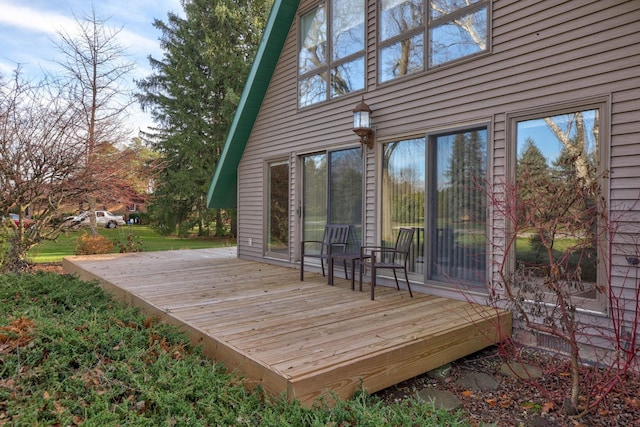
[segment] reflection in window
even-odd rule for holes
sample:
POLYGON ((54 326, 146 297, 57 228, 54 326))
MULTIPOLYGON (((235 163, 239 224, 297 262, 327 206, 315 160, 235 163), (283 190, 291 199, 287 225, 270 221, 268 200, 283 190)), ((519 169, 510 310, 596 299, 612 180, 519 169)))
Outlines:
POLYGON ((451 279, 469 285, 484 286, 486 279, 487 257, 487 217, 486 192, 483 188, 486 182, 487 136, 486 129, 473 130, 436 136, 431 139, 433 143, 430 147, 433 156, 429 163, 433 165, 431 173, 433 183, 430 189, 432 193, 432 223, 430 223, 432 256, 430 260, 430 278, 450 281, 451 279))
POLYGON ((472 55, 486 50, 487 46, 487 6, 476 11, 432 27, 430 28, 429 66, 435 66, 464 57, 472 55))
POLYGON ((414 239, 409 258, 409 272, 422 273, 424 269, 424 237, 425 187, 425 138, 414 139, 389 143, 384 145, 384 152, 382 178, 382 200, 381 204, 382 214, 382 245, 393 247, 400 227, 415 228, 414 239))
POLYGON ((379 36, 379 80, 382 82, 421 71, 426 68, 425 59, 429 67, 432 67, 488 50, 488 23, 489 9, 487 0, 384 0, 380 3, 379 36), (428 20, 424 22, 423 11, 425 7, 428 12, 428 20))
POLYGON ((361 147, 356 148, 309 155, 303 157, 303 185, 302 204, 303 226, 303 240, 321 240, 325 224, 347 224, 352 225, 354 244, 360 239, 362 227, 362 209, 363 165, 361 147))
POLYGON ((355 91, 363 89, 365 82, 365 62, 364 58, 365 42, 365 0, 330 0, 300 17, 301 38, 298 59, 299 87, 299 106, 304 107, 355 91), (331 19, 327 22, 327 7, 331 19), (331 43, 327 43, 328 33, 331 43))
POLYGON ((301 47, 298 61, 299 73, 303 74, 309 71, 315 70, 326 64, 326 20, 324 7, 320 6, 314 10, 306 14, 301 17, 302 37, 301 47))
POLYGON ((268 210, 268 245, 267 250, 272 255, 278 254, 284 257, 288 256, 289 238, 289 217, 288 213, 289 171, 288 162, 278 162, 270 163, 268 169, 268 186, 269 192, 268 197, 269 201, 268 210))
POLYGON ((364 89, 364 57, 361 57, 353 61, 343 63, 332 69, 331 78, 331 97, 333 98, 352 91, 364 89))
POLYGON ((384 82, 402 76, 418 72, 424 70, 424 51, 423 34, 418 34, 416 36, 402 40, 385 47, 380 50, 380 56, 379 60, 381 65, 380 72, 380 81, 384 82))
POLYGON ((550 273, 550 266, 556 262, 562 274, 553 279, 571 294, 591 298, 597 298, 598 258, 599 178, 599 109, 593 109, 517 122, 516 215, 516 267, 518 274, 524 274, 527 280, 546 280, 550 273))

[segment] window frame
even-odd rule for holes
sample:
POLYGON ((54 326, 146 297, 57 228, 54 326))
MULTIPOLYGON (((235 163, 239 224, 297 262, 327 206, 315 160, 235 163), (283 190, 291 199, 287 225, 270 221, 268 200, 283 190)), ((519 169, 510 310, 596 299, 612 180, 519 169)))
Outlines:
MULTIPOLYGON (((607 97, 596 97, 559 104, 542 106, 527 110, 506 114, 507 136, 505 155, 506 155, 507 177, 509 185, 515 185, 517 169, 518 146, 518 123, 533 120, 591 110, 599 109, 598 160, 599 164, 597 176, 600 181, 600 192, 599 197, 604 200, 605 207, 610 207, 611 197, 609 180, 602 176, 611 168, 610 159, 610 122, 611 100, 607 97)), ((576 311, 602 314, 607 312, 607 297, 609 282, 607 277, 608 263, 610 256, 609 236, 605 233, 598 232, 598 249, 607 250, 606 254, 598 251, 598 268, 596 285, 602 287, 603 291, 597 294, 596 298, 581 297, 576 295, 572 295, 572 301, 576 303, 576 311)), ((516 253, 515 246, 505 255, 507 271, 514 273, 516 268, 516 253)), ((506 222, 506 238, 511 239, 514 232, 512 222, 506 222)), ((550 294, 547 304, 553 304, 553 298, 550 294)), ((605 212, 608 217, 609 211, 605 212)))
POLYGON ((333 18, 332 14, 335 0, 325 0, 315 4, 298 15, 297 19, 298 25, 296 65, 297 75, 296 83, 297 99, 297 108, 302 109, 323 103, 347 95, 364 91, 367 89, 367 81, 366 77, 367 63, 367 20, 368 16, 367 9, 367 0, 363 0, 363 31, 362 35, 363 41, 363 45, 362 49, 337 59, 333 59, 334 55, 334 50, 333 41, 334 37, 333 18), (304 40, 303 27, 302 22, 304 17, 317 11, 319 7, 324 7, 325 11, 326 41, 325 41, 324 64, 302 73, 300 69, 300 57, 303 47, 304 40), (363 64, 362 88, 355 89, 344 94, 332 95, 332 87, 333 75, 332 70, 356 61, 362 58, 363 64), (325 89, 323 99, 302 104, 301 82, 316 77, 324 80, 325 89))
POLYGON ((472 59, 478 56, 491 52, 491 34, 492 0, 479 0, 475 3, 460 8, 454 11, 432 19, 430 0, 422 0, 422 24, 407 31, 384 40, 382 40, 382 33, 380 29, 382 18, 382 2, 378 2, 376 13, 378 18, 376 47, 377 57, 377 83, 386 84, 401 79, 416 75, 453 64, 472 59), (462 16, 470 15, 486 7, 486 49, 430 66, 432 57, 431 48, 431 30, 462 16), (395 44, 412 38, 418 35, 422 35, 422 66, 420 70, 382 80, 383 71, 382 50, 395 44))

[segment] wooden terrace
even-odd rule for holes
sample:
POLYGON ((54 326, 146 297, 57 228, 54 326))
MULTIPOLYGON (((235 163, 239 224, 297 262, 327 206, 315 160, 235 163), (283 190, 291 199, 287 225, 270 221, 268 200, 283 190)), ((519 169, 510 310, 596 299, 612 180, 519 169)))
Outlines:
POLYGON ((308 273, 302 283, 297 269, 238 259, 234 248, 65 257, 64 270, 86 280, 98 280, 101 286, 118 300, 137 307, 187 331, 192 341, 202 345, 204 353, 242 375, 250 386, 260 383, 270 395, 284 394, 309 406, 321 395, 330 392, 347 399, 362 386, 369 392, 377 391, 423 373, 488 346, 511 332, 511 314, 488 307, 414 292, 414 298, 410 298, 408 292, 382 286, 376 287, 376 301, 370 300, 368 292, 352 291, 348 280, 336 279, 334 286, 327 286, 327 279, 318 274, 308 273))

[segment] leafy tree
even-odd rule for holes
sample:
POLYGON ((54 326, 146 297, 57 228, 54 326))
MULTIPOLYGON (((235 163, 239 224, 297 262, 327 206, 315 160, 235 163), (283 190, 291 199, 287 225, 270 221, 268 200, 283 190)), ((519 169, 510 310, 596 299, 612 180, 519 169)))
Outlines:
MULTIPOLYGON (((143 108, 151 113, 157 127, 144 136, 161 155, 162 165, 150 211, 161 231, 170 233, 178 229, 183 232, 197 226, 200 234, 205 234, 212 217, 206 206, 206 195, 213 170, 219 156, 258 44, 270 5, 270 0, 192 0, 183 2, 185 18, 169 12, 167 21, 155 20, 154 26, 163 32, 160 41, 164 54, 162 59, 148 58, 155 73, 138 82, 140 93, 136 95, 143 108)), ((222 211, 215 211, 216 234, 222 234, 222 211)))

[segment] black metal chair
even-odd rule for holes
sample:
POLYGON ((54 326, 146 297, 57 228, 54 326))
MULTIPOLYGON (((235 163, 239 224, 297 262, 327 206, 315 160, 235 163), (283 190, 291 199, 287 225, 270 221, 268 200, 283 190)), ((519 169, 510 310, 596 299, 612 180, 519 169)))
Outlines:
MULTIPOLYGON (((338 224, 327 224, 325 227, 322 241, 314 240, 302 241, 300 247, 300 280, 304 281, 304 266, 305 258, 319 258, 320 260, 323 278, 325 275, 324 261, 329 259, 331 254, 345 253, 349 244, 350 225, 338 224), (308 246, 317 248, 313 252, 309 252, 305 249, 308 246)), ((345 275, 347 274, 346 260, 344 263, 345 275)))
POLYGON ((360 285, 361 287, 363 274, 367 267, 371 268, 371 300, 374 300, 375 292, 377 270, 382 269, 391 269, 393 273, 398 291, 400 288, 396 270, 403 270, 408 289, 411 297, 413 296, 408 276, 407 263, 408 263, 410 250, 414 235, 415 230, 411 228, 400 228, 394 247, 372 246, 365 246, 361 247, 360 256, 360 285))

